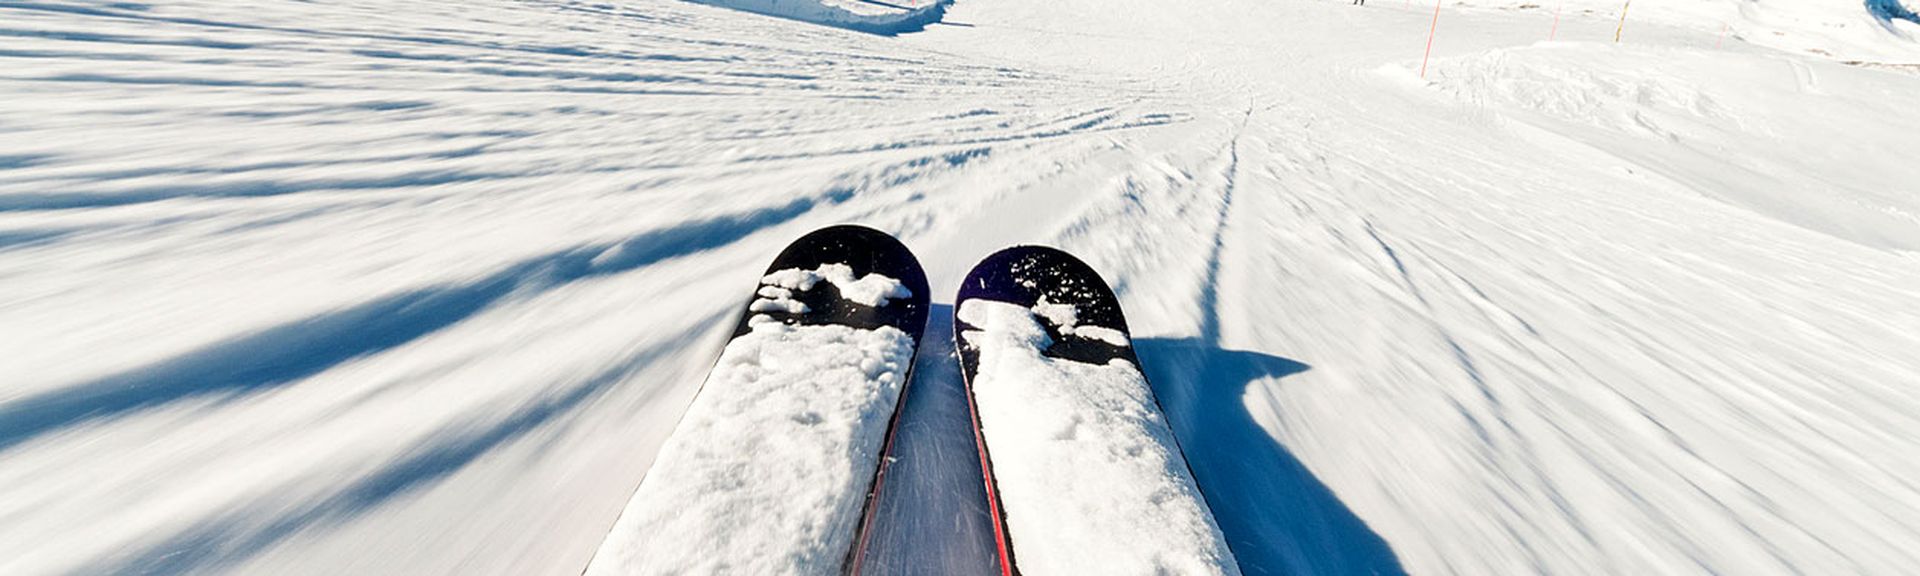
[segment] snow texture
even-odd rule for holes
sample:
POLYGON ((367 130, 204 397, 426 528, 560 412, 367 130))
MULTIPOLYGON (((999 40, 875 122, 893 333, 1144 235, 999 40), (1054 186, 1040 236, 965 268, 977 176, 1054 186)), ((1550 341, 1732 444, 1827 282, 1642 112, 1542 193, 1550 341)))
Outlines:
POLYGON ((687 0, 694 2, 876 34, 887 35, 918 31, 940 20, 950 0, 897 0, 893 2, 877 0, 687 0))
POLYGON ((1617 31, 1625 40, 1633 40, 1650 26, 1687 28, 1705 34, 1728 37, 1713 42, 1718 46, 1728 39, 1762 46, 1853 61, 1889 61, 1916 64, 1915 33, 1920 31, 1920 23, 1900 0, 1673 0, 1629 2, 1625 0, 1457 0, 1449 5, 1528 12, 1551 18, 1559 14, 1559 23, 1548 27, 1557 40, 1612 42, 1617 31), (1623 10, 1627 21, 1621 22, 1623 10))
POLYGON ((762 321, 728 345, 696 399, 675 430, 587 571, 588 575, 701 574, 835 575, 841 573, 878 460, 881 443, 912 361, 915 340, 895 327, 861 330, 838 325, 794 326, 762 321))
POLYGON ((881 307, 893 299, 911 298, 913 294, 906 286, 896 279, 878 274, 870 274, 856 278, 851 267, 844 264, 821 264, 816 270, 788 269, 770 273, 761 280, 763 287, 760 292, 762 298, 756 301, 755 306, 761 301, 790 301, 790 293, 784 296, 777 292, 769 292, 769 288, 804 292, 811 290, 821 281, 829 282, 837 288, 841 298, 870 307, 881 307))
POLYGON ((1030 309, 1034 314, 1046 320, 1062 332, 1086 338, 1098 340, 1118 346, 1131 346, 1125 333, 1115 329, 1089 325, 1079 325, 1078 320, 1078 311, 1072 304, 1051 303, 1044 297, 1030 309))
MULTIPOLYGON (((1017 565, 1024 575, 1100 574, 1127 575, 1181 574, 1198 575, 1239 574, 1239 570, 1139 369, 1119 358, 1104 366, 1048 358, 1041 353, 1053 343, 1033 311, 1014 304, 975 299, 961 303, 959 320, 978 328, 961 334, 965 342, 979 351, 978 373, 971 383, 1017 565)), ((1071 305, 1042 305, 1049 319, 1073 318, 1071 305)))
POLYGON ((937 294, 950 294, 974 263, 1002 246, 1045 243, 1081 256, 1117 289, 1143 366, 1236 558, 1247 573, 1900 575, 1920 563, 1920 319, 1920 50, 1910 21, 1879 22, 1858 0, 1636 0, 1618 45, 1619 1, 1567 0, 1517 0, 1443 1, 1428 77, 1417 74, 1435 5, 1381 0, 966 0, 922 32, 886 37, 672 0, 133 0, 0 1, 0 574, 573 575, 589 563, 732 334, 742 292, 789 241, 824 225, 857 222, 893 233, 914 247, 937 294))

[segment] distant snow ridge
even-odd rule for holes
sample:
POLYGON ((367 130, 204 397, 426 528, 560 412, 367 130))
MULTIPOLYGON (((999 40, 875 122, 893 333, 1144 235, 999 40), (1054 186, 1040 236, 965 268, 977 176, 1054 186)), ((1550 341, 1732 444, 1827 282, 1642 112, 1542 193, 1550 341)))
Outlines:
POLYGON ((923 30, 928 25, 940 21, 950 0, 687 0, 691 2, 728 8, 882 35, 892 35, 923 30))

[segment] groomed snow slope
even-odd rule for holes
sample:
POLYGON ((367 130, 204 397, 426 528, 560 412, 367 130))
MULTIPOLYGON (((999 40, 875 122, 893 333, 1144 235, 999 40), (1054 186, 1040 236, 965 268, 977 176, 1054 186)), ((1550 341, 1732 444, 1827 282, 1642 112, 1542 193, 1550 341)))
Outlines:
MULTIPOLYGON (((1716 37, 1714 27, 1630 23, 1627 45, 1611 45, 1612 16, 1568 13, 1553 44, 1547 10, 1443 9, 1429 77, 1416 76, 1432 8, 1378 0, 1363 9, 1338 0, 968 0, 924 33, 886 38, 676 1, 177 2, 0 2, 0 414, 0 573, 577 574, 602 539, 710 366, 756 273, 786 242, 820 225, 857 221, 899 234, 926 264, 937 300, 981 257, 1010 243, 1058 244, 1092 263, 1119 291, 1145 365, 1236 557, 1251 575, 1395 564, 1412 573, 1903 573, 1919 562, 1920 344, 1920 164, 1912 163, 1920 78, 1908 66, 1857 66, 1716 37)), ((1875 62, 1911 65, 1911 44, 1887 40, 1875 62)))

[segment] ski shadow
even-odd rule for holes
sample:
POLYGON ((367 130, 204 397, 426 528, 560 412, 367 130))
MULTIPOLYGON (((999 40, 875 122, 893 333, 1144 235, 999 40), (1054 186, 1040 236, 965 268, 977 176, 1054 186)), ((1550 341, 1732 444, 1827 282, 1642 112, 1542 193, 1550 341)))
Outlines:
POLYGON ((1303 372, 1311 367, 1298 361, 1251 351, 1227 350, 1203 339, 1147 339, 1135 340, 1146 373, 1182 445, 1183 452, 1244 573, 1252 575, 1285 574, 1361 574, 1402 575, 1406 573, 1390 546, 1256 421, 1242 400, 1255 383, 1303 372))

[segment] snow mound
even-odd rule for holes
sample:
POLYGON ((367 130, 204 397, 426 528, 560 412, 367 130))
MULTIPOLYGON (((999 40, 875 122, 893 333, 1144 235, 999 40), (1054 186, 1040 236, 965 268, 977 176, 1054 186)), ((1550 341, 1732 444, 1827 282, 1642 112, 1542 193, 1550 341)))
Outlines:
POLYGON ((1920 124, 1901 99, 1881 96, 1920 92, 1920 77, 1785 54, 1739 54, 1703 50, 1563 42, 1489 51, 1435 62, 1430 78, 1435 89, 1471 104, 1515 112, 1515 118, 1637 163, 1658 176, 1721 201, 1774 219, 1870 247, 1920 251, 1920 199, 1911 194, 1911 182, 1920 181, 1920 167, 1890 150, 1910 150, 1920 124), (1819 141, 1817 149, 1792 145, 1819 141))
POLYGON ((1670 0, 1628 4, 1622 0, 1458 0, 1458 5, 1508 9, 1531 9, 1561 12, 1565 17, 1558 25, 1560 39, 1611 40, 1617 29, 1623 8, 1627 12, 1624 36, 1631 41, 1640 25, 1649 24, 1667 25, 1726 35, 1746 42, 1790 51, 1811 53, 1846 60, 1877 60, 1901 62, 1920 62, 1920 43, 1915 42, 1916 23, 1898 20, 1911 13, 1897 0, 1670 0))
MULTIPOLYGON (((1041 354, 1052 342, 1032 310, 1012 304, 975 299, 961 304, 960 320, 980 329, 963 333, 966 343, 979 349, 979 373, 972 385, 997 484, 1003 496, 1005 517, 1021 572, 1028 574, 1238 574, 1238 568, 1197 487, 1142 374, 1124 359, 1097 365, 1053 359, 1041 354)), ((1035 307, 1052 317, 1073 317, 1073 311, 1043 304, 1035 307)))
POLYGON ((891 35, 922 30, 928 25, 940 21, 950 0, 899 0, 892 2, 877 0, 687 0, 692 2, 882 35, 891 35))
POLYGON ((914 339, 899 329, 860 330, 838 325, 796 326, 762 321, 727 346, 704 387, 667 443, 590 567, 587 574, 836 574, 846 558, 879 455, 878 449, 912 360, 914 339))

